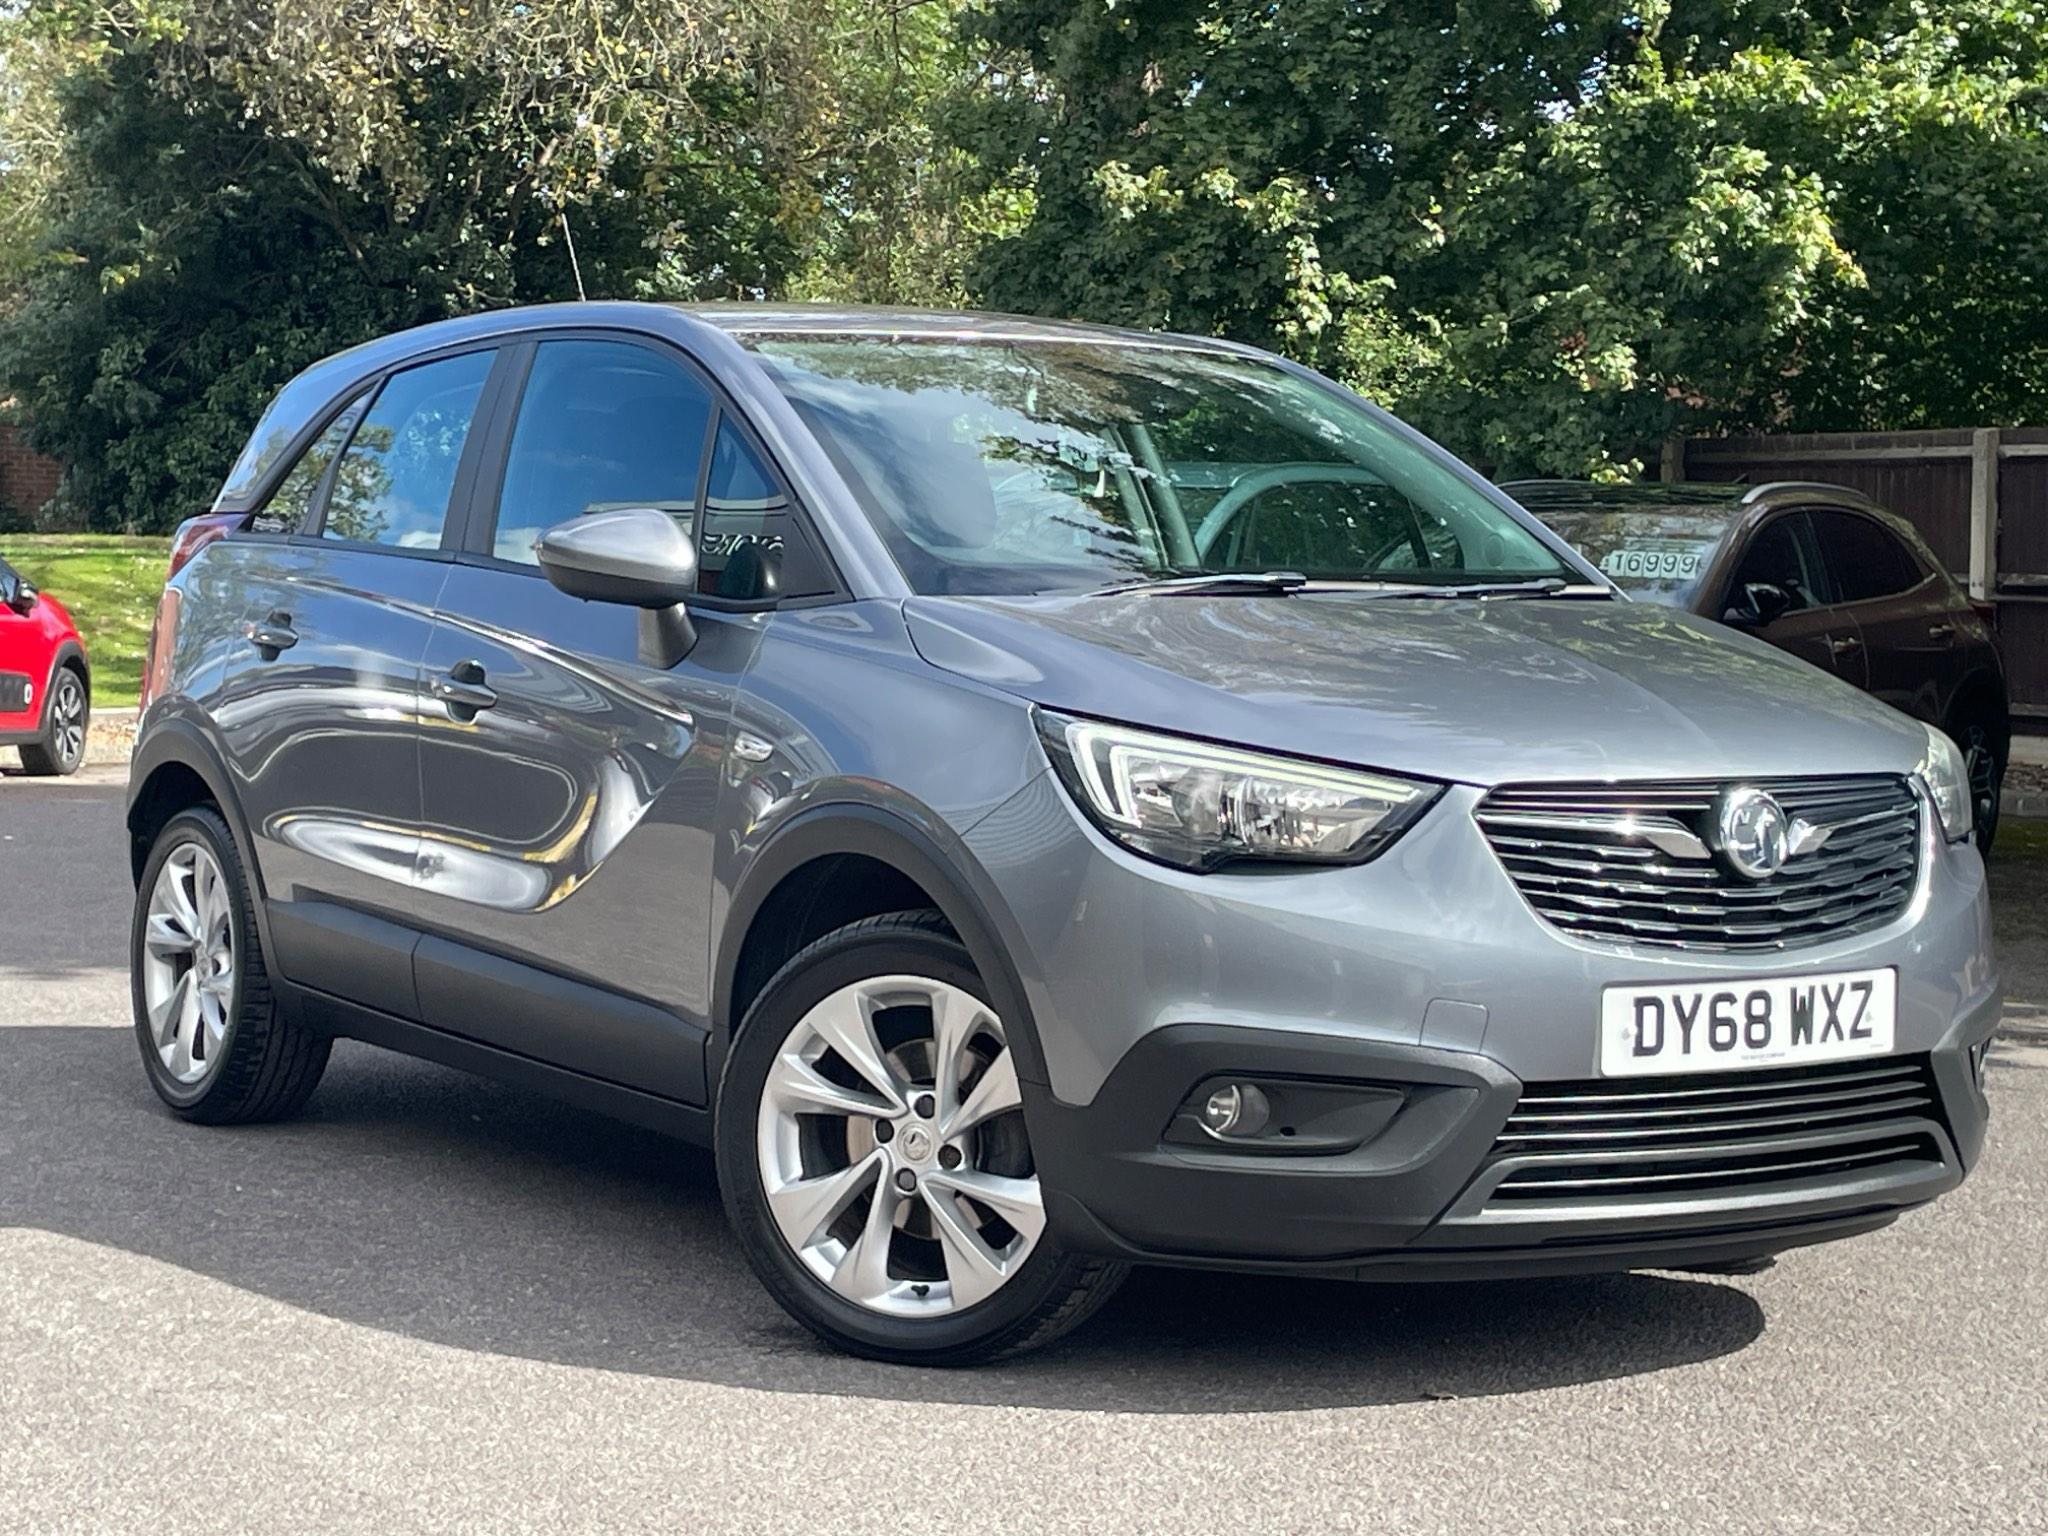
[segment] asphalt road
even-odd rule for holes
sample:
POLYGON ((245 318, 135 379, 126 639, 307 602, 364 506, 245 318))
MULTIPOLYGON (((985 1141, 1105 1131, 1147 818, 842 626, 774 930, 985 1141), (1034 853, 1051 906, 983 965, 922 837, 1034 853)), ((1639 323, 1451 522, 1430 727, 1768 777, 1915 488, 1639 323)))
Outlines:
POLYGON ((45 785, 6 779, 0 800, 0 1530, 772 1530, 876 1531, 902 1536, 970 1530, 1981 1532, 2048 1528, 2048 835, 1995 867, 2003 953, 2014 1006, 1990 1075, 1996 1117, 1990 1156, 1963 1192, 1877 1235, 1788 1257, 1768 1273, 1737 1281, 1664 1275, 1406 1289, 1147 1272, 1077 1337, 1026 1361, 971 1373, 916 1372, 845 1360, 818 1349, 759 1292, 726 1239, 706 1158, 661 1139, 449 1072, 344 1045, 306 1119, 281 1127, 212 1132, 173 1122, 147 1092, 129 1029, 124 955, 129 895, 116 782, 45 785))

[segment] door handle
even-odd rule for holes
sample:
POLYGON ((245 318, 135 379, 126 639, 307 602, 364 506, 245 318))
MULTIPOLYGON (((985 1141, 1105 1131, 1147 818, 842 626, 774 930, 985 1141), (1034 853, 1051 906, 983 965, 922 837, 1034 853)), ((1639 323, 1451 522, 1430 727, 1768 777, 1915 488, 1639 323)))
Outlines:
POLYGON ((497 693, 485 684, 485 671, 481 664, 472 659, 456 663, 447 673, 432 678, 428 686, 430 695, 444 703, 451 718, 461 722, 473 720, 478 712, 493 707, 497 702, 497 693))
POLYGON ((1946 640, 1952 637, 1954 633, 1954 625, 1947 622, 1937 622, 1929 626, 1927 634, 1930 639, 1939 640, 1946 640))
POLYGON ((1863 643, 1858 636, 1831 636, 1828 643, 1832 652, 1836 655, 1844 655, 1859 649, 1863 643))
POLYGON ((292 627, 290 614, 281 610, 272 610, 262 622, 251 621, 242 626, 245 637, 259 652, 265 660, 274 660, 284 651, 296 645, 299 637, 292 627))

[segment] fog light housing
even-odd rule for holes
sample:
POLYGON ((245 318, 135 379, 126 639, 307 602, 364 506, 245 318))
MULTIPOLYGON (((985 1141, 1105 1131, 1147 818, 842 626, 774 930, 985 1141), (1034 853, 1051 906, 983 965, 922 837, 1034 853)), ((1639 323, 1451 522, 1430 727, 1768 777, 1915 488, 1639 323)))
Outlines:
POLYGON ((1257 1136, 1272 1118, 1270 1102, 1262 1090, 1253 1083, 1233 1081, 1215 1089, 1203 1103, 1199 1118, 1203 1129, 1219 1139, 1257 1136))
POLYGON ((1211 1075, 1196 1084, 1180 1102, 1162 1138, 1168 1146, 1216 1153, 1324 1156, 1354 1151, 1388 1128, 1409 1098, 1406 1087, 1386 1084, 1226 1074, 1211 1075))

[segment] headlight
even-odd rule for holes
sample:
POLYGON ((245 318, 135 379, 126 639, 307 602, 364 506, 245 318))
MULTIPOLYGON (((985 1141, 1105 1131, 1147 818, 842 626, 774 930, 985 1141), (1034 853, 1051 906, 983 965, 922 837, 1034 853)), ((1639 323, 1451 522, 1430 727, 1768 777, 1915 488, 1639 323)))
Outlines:
POLYGON ((1927 726, 1928 747, 1916 773, 1937 811, 1945 835, 1949 841, 1963 841, 1972 831, 1973 807, 1967 767, 1962 753, 1948 735, 1936 727, 1927 726))
POLYGON ((1206 871, 1233 861, 1281 861, 1332 864, 1355 864, 1376 855, 1429 806, 1442 786, 1245 751, 1040 711, 1036 717, 1047 751, 1070 793, 1103 831, 1136 852, 1185 868, 1206 871))

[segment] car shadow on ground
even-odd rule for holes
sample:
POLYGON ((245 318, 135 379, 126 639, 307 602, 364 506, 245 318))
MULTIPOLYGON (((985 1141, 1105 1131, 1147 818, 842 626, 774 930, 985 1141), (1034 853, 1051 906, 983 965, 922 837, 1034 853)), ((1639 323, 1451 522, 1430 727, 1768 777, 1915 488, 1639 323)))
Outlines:
POLYGON ((974 1371, 912 1370, 847 1359, 821 1348, 761 1292, 726 1233, 709 1157, 681 1144, 519 1091, 345 1044, 305 1119, 279 1126, 215 1131, 177 1123, 150 1096, 126 1030, 24 1027, 0 1032, 0 1144, 0 1226, 35 1227, 144 1255, 328 1317, 447 1345, 564 1364, 767 1389, 907 1400, 1169 1413, 1266 1411, 1510 1393, 1659 1370, 1739 1351, 1763 1331, 1763 1312, 1746 1292, 1711 1280, 1643 1275, 1443 1286, 1379 1286, 1145 1269, 1083 1330, 1040 1354, 974 1371))

